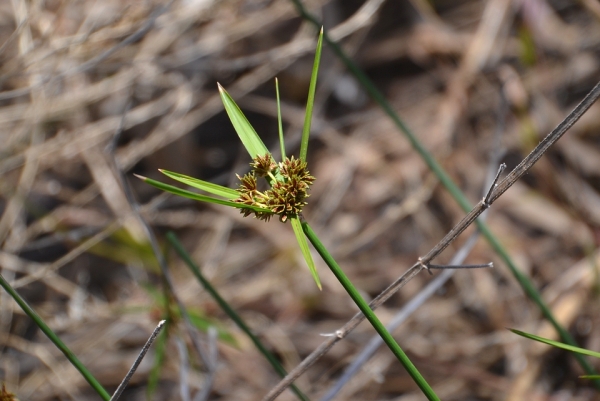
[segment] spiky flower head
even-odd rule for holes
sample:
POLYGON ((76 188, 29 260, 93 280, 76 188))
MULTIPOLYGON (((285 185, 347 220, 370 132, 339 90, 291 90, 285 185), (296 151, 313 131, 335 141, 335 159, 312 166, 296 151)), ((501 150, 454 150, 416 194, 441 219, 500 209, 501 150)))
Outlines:
POLYGON ((311 176, 307 168, 307 163, 300 159, 295 159, 293 155, 291 158, 285 160, 279 164, 281 174, 285 177, 293 177, 297 179, 304 184, 309 186, 315 181, 315 177, 311 176))
POLYGON ((268 220, 272 214, 280 215, 280 221, 285 222, 289 217, 296 216, 301 213, 303 207, 307 204, 306 200, 309 196, 308 189, 315 179, 308 171, 306 162, 294 158, 286 159, 277 166, 269 154, 268 154, 264 156, 257 156, 251 164, 253 171, 243 177, 237 177, 241 181, 239 189, 240 197, 234 201, 249 205, 269 209, 272 213, 253 211, 249 209, 242 209, 241 212, 245 217, 253 213, 258 219, 268 220), (270 175, 278 167, 280 172, 272 183, 272 187, 263 193, 257 190, 256 176, 270 175))
POLYGON ((279 215, 282 222, 285 222, 289 216, 297 215, 301 212, 303 207, 308 203, 304 200, 309 196, 305 189, 309 188, 301 181, 300 181, 293 176, 284 182, 277 182, 269 192, 269 201, 268 206, 274 213, 279 215))
POLYGON ((246 174, 242 177, 236 174, 237 177, 240 181, 240 185, 238 189, 239 193, 252 193, 257 191, 257 182, 255 174, 256 172, 252 171, 246 174))
POLYGON ((266 176, 270 173, 277 168, 277 165, 270 154, 268 153, 262 156, 257 155, 250 164, 252 167, 254 172, 258 177, 262 177, 266 176))

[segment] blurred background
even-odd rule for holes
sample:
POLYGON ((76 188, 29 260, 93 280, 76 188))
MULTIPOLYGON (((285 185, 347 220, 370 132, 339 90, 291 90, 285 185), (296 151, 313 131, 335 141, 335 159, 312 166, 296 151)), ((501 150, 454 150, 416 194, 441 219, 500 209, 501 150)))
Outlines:
MULTIPOLYGON (((217 81, 232 94, 268 147, 278 154, 274 77, 279 78, 287 153, 297 155, 317 33, 290 0, 67 1, 63 0, 0 1, 0 266, 2 274, 60 336, 107 389, 114 391, 159 319, 170 318, 169 328, 144 360, 122 400, 185 399, 184 392, 211 400, 260 400, 279 380, 277 374, 206 292, 164 240, 165 232, 174 231, 211 282, 289 371, 356 313, 357 309, 319 257, 315 257, 324 289, 319 291, 305 265, 289 224, 258 221, 225 207, 211 206, 164 194, 133 177, 134 173, 175 184, 156 170, 162 168, 232 187, 251 162, 222 108, 217 81), (174 293, 187 308, 203 345, 218 354, 215 367, 208 369, 194 349, 160 269, 140 216, 150 227, 166 255, 174 293), (211 342, 208 327, 216 327, 218 340, 211 342)), ((374 83, 424 146, 432 153, 473 204, 481 199, 487 175, 503 160, 510 170, 569 112, 600 79, 600 4, 595 0, 386 0, 312 0, 302 2, 374 83)), ((307 162, 316 179, 304 216, 366 299, 375 297, 437 243, 465 214, 403 135, 336 56, 324 46, 307 162)), ((552 338, 557 336, 486 241, 480 238, 464 263, 495 263, 495 269, 460 270, 393 333, 442 400, 600 400, 591 383, 577 378, 584 373, 570 354, 526 340, 505 330, 508 326, 552 338)), ((600 200, 600 104, 594 106, 547 154, 491 208, 487 221, 521 271, 531 278, 556 316, 583 347, 600 350, 599 280, 600 200)), ((4 291, 0 293, 0 380, 22 400, 98 400, 98 396, 4 291)), ((335 398, 341 400, 420 400, 424 397, 387 348, 382 348, 335 398)), ((305 373, 296 383, 312 399, 320 399, 334 384, 375 332, 364 322, 305 373)), ((421 273, 376 312, 385 323, 435 278, 421 273)), ((475 229, 470 228, 433 263, 447 263, 475 229)), ((287 390, 278 399, 297 399, 287 390)))

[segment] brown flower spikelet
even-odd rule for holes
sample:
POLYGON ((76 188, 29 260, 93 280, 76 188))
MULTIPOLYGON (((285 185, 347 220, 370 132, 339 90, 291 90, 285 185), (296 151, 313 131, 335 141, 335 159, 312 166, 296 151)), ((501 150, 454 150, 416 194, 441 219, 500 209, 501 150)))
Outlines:
POLYGON ((270 154, 268 153, 263 156, 257 155, 254 159, 250 164, 253 169, 254 173, 259 177, 264 177, 277 168, 277 165, 270 154))
POLYGON ((307 191, 315 179, 308 171, 306 162, 293 157, 282 162, 277 166, 269 154, 268 154, 264 156, 257 156, 251 164, 254 170, 243 177, 238 176, 241 182, 239 187, 240 197, 235 200, 236 202, 268 209, 272 212, 259 212, 248 209, 239 210, 245 217, 253 213, 257 219, 268 220, 273 213, 279 215, 282 222, 287 221, 288 217, 298 215, 306 204, 306 200, 309 196, 307 191), (256 176, 265 176, 279 167, 278 179, 271 188, 263 193, 257 190, 256 176))

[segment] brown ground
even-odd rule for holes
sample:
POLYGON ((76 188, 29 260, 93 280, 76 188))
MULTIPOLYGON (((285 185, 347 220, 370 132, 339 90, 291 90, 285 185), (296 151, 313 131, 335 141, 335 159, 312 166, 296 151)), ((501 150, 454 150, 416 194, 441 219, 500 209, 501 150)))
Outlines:
MULTIPOLYGON (((113 166, 113 154, 162 245, 166 231, 175 230, 210 280, 290 370, 357 310, 322 261, 316 260, 325 289, 319 292, 304 264, 289 224, 244 219, 235 211, 164 195, 132 177, 132 172, 158 178, 160 167, 230 186, 250 162, 223 111, 215 83, 221 82, 238 102, 269 147, 278 150, 273 77, 279 77, 288 153, 297 153, 316 34, 288 0, 175 1, 161 13, 160 1, 12 1, 0 2, 0 174, 0 267, 7 278, 110 391, 114 390, 164 311, 158 267, 113 166), (124 124, 115 152, 106 147, 124 124)), ((492 154, 500 152, 510 171, 571 109, 600 78, 600 6, 596 0, 560 0, 366 1, 373 9, 359 9, 363 1, 306 1, 381 91, 474 204, 480 199, 492 154), (509 107, 503 114, 502 93, 509 107)), ((304 215, 366 298, 375 296, 439 241, 464 214, 383 112, 373 103, 334 55, 324 50, 309 155, 310 171, 317 179, 304 215)), ((443 400, 593 400, 597 395, 570 354, 524 340, 505 329, 509 326, 556 339, 553 331, 488 244, 480 239, 466 263, 496 262, 496 269, 460 271, 393 334, 443 400)), ((599 279, 600 175, 600 107, 599 103, 520 181, 494 205, 487 221, 519 268, 531 278, 555 314, 584 347, 600 351, 599 279)), ((0 378, 21 400, 100 399, 3 290, 0 297, 0 378)), ((215 304, 171 250, 168 259, 176 293, 195 316, 221 329, 217 364, 210 400, 259 400, 278 382, 278 377, 253 346, 215 304)), ((381 349, 336 399, 343 400, 414 400, 424 398, 387 349, 381 349)), ((190 365, 187 369, 192 395, 205 386, 206 372, 180 322, 171 327, 155 399, 177 400, 185 366, 177 347, 188 345, 190 365)), ((297 381, 300 387, 315 401, 327 391, 375 331, 365 322, 297 381)), ((385 322, 433 278, 422 273, 377 312, 385 322)), ((144 400, 155 355, 152 350, 134 377, 124 400, 144 400)), ((465 233, 436 262, 445 263, 467 238, 465 233)), ((296 399, 287 391, 279 399, 296 399)))

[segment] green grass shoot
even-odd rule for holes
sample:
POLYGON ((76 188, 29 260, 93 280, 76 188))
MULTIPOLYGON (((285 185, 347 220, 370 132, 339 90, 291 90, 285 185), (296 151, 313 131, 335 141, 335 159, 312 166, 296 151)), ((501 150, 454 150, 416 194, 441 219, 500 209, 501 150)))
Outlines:
POLYGON ((161 173, 175 180, 190 186, 221 197, 232 200, 238 198, 239 194, 236 190, 226 187, 205 181, 192 177, 182 174, 162 169, 158 169, 161 173))
POLYGON ((263 156, 270 153, 268 149, 260 138, 239 107, 223 87, 219 83, 218 87, 222 101, 229 118, 233 125, 235 130, 246 149, 250 155, 251 159, 257 156, 263 156))
POLYGON ((308 145, 310 133, 316 87, 318 72, 321 56, 323 40, 323 28, 321 28, 317 44, 309 88, 306 110, 301 142, 300 152, 299 156, 301 160, 306 161, 308 145))
POLYGON ((173 186, 139 175, 134 175, 143 181, 157 188, 167 192, 194 200, 216 204, 243 209, 249 209, 260 212, 270 212, 270 210, 243 204, 221 199, 215 198, 189 191, 173 186))

